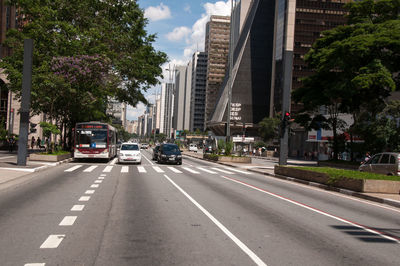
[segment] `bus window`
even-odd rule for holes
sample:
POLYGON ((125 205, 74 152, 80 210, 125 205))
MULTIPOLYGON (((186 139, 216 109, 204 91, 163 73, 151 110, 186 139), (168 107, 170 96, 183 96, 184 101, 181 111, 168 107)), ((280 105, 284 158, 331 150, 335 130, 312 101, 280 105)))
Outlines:
POLYGON ((76 139, 76 147, 85 148, 106 148, 107 146, 107 131, 105 130, 77 130, 76 139))

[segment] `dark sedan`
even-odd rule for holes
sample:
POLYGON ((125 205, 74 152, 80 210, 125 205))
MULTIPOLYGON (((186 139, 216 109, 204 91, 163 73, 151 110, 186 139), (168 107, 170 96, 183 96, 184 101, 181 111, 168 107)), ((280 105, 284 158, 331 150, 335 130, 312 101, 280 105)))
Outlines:
POLYGON ((157 161, 158 159, 158 155, 160 147, 160 145, 155 145, 157 146, 153 148, 153 155, 152 159, 157 161))
POLYGON ((179 147, 175 144, 161 144, 159 150, 157 159, 158 163, 169 163, 182 164, 182 156, 179 147))

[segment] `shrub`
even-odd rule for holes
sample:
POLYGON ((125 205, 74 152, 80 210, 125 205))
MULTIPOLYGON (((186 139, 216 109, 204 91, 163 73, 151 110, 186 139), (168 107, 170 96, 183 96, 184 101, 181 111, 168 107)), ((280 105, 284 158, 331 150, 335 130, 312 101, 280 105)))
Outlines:
POLYGON ((231 141, 227 142, 225 144, 225 154, 228 156, 230 156, 232 152, 233 148, 233 142, 231 141))

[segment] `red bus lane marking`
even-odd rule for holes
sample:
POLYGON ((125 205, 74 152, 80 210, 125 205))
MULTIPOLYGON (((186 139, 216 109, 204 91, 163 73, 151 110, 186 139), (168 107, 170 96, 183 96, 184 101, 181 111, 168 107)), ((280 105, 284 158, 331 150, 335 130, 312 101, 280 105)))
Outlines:
POLYGON ((353 226, 357 227, 366 231, 387 239, 397 243, 398 244, 400 244, 400 239, 397 238, 386 234, 377 230, 375 230, 361 224, 330 214, 326 212, 310 206, 299 202, 274 193, 268 191, 242 181, 240 181, 236 179, 224 176, 219 176, 221 177, 232 182, 234 182, 253 189, 258 191, 269 195, 274 197, 288 202, 298 206, 312 211, 331 218, 350 225, 353 226))

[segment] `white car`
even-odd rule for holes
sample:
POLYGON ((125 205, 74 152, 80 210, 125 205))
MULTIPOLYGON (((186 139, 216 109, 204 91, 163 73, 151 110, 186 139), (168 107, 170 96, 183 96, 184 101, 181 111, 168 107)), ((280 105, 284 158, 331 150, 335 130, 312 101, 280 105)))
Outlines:
POLYGON ((198 150, 197 145, 195 144, 190 144, 189 147, 189 151, 197 152, 198 150))
POLYGON ((125 163, 134 162, 140 164, 141 164, 142 157, 141 154, 139 146, 137 143, 122 143, 118 154, 118 163, 125 163))

